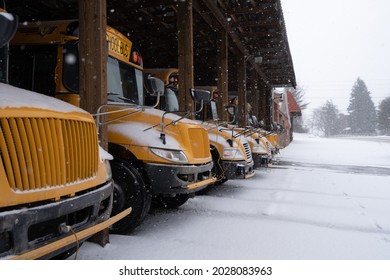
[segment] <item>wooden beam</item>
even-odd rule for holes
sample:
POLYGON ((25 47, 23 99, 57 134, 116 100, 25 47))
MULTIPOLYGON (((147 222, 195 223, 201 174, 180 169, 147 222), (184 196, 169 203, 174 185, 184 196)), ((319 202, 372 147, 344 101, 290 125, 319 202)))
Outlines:
MULTIPOLYGON (((106 30, 106 0, 96 0, 94 1, 84 0, 79 0, 80 48, 80 67, 79 71, 80 75, 80 107, 93 114, 97 112, 100 106, 107 103, 107 71, 106 73, 107 57, 106 30)), ((91 237, 91 241, 95 242, 104 247, 109 241, 109 230, 107 228, 91 237)), ((108 140, 106 127, 99 128, 99 136, 101 141, 100 145, 106 150, 108 150, 108 140)))
POLYGON ((221 97, 218 103, 217 101, 218 107, 219 116, 221 120, 228 121, 228 116, 225 108, 229 102, 228 89, 228 35, 226 31, 221 31, 219 35, 220 38, 218 42, 217 66, 218 88, 222 93, 221 97))
POLYGON ((265 4, 259 4, 256 6, 252 7, 238 8, 234 8, 226 10, 226 13, 229 14, 254 14, 262 12, 265 12, 265 10, 270 9, 275 9, 276 5, 275 3, 267 3, 265 4))
POLYGON ((246 125, 247 102, 246 97, 246 60, 245 56, 241 55, 241 56, 237 58, 237 83, 238 97, 237 124, 241 127, 245 127, 246 125))
POLYGON ((134 9, 147 8, 153 8, 163 6, 176 6, 178 5, 178 1, 172 0, 149 0, 147 1, 127 1, 129 2, 124 1, 120 2, 121 4, 119 5, 123 5, 123 4, 127 6, 126 8, 134 9))
POLYGON ((260 108, 259 115, 259 121, 263 120, 264 121, 266 126, 269 125, 269 119, 267 107, 267 97, 268 93, 266 84, 262 81, 260 80, 258 85, 259 91, 259 110, 260 108))
MULTIPOLYGON (((80 44, 80 70, 80 106, 87 111, 93 114, 97 112, 98 108, 102 105, 107 103, 107 76, 106 72, 107 58, 106 31, 106 0, 91 1, 87 0, 79 0, 80 44)), ((101 132, 101 136, 106 146, 107 142, 107 135, 101 132)))
POLYGON ((259 119, 259 115, 260 107, 259 109, 260 104, 259 100, 260 98, 258 86, 258 76, 256 72, 254 71, 252 71, 250 77, 251 77, 250 80, 249 84, 251 93, 252 101, 250 104, 251 104, 252 108, 252 114, 258 118, 256 119, 259 119))
POLYGON ((281 24, 280 23, 277 19, 275 19, 271 22, 264 22, 264 19, 260 18, 256 20, 247 21, 243 22, 244 21, 236 21, 231 23, 231 27, 233 28, 246 27, 257 27, 261 28, 270 29, 281 24))
POLYGON ((184 2, 180 1, 178 4, 177 25, 178 27, 178 67, 180 75, 179 84, 179 106, 180 110, 193 111, 193 102, 189 95, 189 91, 194 85, 194 79, 193 50, 193 13, 192 0, 189 0, 184 2))

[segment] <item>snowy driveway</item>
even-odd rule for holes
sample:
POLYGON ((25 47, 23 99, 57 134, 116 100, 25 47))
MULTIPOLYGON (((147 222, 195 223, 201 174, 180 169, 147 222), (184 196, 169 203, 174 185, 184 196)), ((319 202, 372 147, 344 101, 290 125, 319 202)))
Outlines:
POLYGON ((243 259, 385 259, 390 260, 390 141, 368 141, 364 139, 335 138, 331 139, 315 137, 303 134, 295 134, 294 141, 278 155, 279 163, 270 168, 257 170, 253 178, 246 180, 231 180, 201 196, 197 196, 177 210, 157 210, 153 209, 142 225, 132 234, 127 236, 110 235, 110 243, 104 248, 86 241, 78 253, 77 259, 110 259, 163 260, 184 259, 188 260, 243 259))

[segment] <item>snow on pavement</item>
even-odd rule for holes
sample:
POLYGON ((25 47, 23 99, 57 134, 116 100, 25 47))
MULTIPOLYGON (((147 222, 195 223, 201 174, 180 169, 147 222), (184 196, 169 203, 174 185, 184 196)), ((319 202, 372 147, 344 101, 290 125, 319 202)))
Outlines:
POLYGON ((130 235, 110 235, 110 243, 103 248, 91 242, 85 242, 78 253, 77 259, 148 260, 236 260, 244 259, 295 260, 390 259, 390 167, 390 137, 380 141, 362 138, 357 139, 343 138, 320 138, 305 134, 294 134, 294 141, 277 156, 278 163, 270 168, 257 169, 254 177, 247 180, 230 180, 220 186, 213 188, 205 195, 196 196, 177 210, 167 210, 153 209, 144 222, 130 235), (382 171, 375 172, 376 167, 382 171))

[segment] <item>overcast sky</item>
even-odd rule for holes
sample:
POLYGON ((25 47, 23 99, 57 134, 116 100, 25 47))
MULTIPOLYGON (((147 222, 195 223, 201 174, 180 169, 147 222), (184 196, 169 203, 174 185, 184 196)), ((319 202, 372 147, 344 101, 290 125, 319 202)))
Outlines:
POLYGON ((366 84, 376 107, 383 98, 390 97, 390 0, 281 0, 290 48, 294 66, 297 83, 305 89, 305 100, 310 103, 306 115, 313 109, 323 105, 328 100, 332 100, 341 112, 346 113, 353 84, 359 76, 366 84))

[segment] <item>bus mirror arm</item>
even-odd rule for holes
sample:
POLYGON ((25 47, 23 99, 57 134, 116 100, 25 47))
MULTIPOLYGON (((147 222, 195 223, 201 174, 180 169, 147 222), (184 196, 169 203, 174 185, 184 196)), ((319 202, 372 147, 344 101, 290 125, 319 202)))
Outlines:
POLYGON ((156 103, 154 105, 148 106, 143 106, 143 107, 152 109, 157 107, 160 102, 161 96, 160 92, 157 93, 156 103))
POLYGON ((232 115, 232 119, 229 123, 228 121, 227 124, 234 124, 236 121, 236 115, 232 115))
POLYGON ((249 136, 259 132, 259 129, 258 128, 254 128, 246 135, 249 136))
POLYGON ((222 121, 216 120, 214 124, 212 125, 215 125, 207 129, 208 131, 218 127, 221 126, 223 126, 229 123, 225 121, 222 121))
POLYGON ((203 111, 204 103, 203 98, 200 102, 200 109, 198 110, 196 110, 192 113, 195 115, 203 111))
POLYGON ((108 104, 102 105, 99 107, 96 114, 91 114, 96 120, 97 131, 99 134, 100 127, 102 126, 124 118, 135 114, 140 112, 144 109, 136 105, 129 107, 129 105, 128 104, 118 103, 114 103, 109 105, 108 104), (138 110, 134 112, 134 111, 123 115, 119 117, 106 121, 102 122, 101 119, 102 116, 106 116, 111 114, 129 111, 134 109, 135 106, 138 110), (126 106, 126 108, 107 112, 102 112, 103 110, 113 106, 126 106))
MULTIPOLYGON (((168 126, 176 124, 176 123, 185 118, 189 116, 192 113, 185 112, 185 113, 187 113, 185 116, 183 116, 176 120, 172 121, 169 123, 165 125, 164 119, 166 114, 169 113, 180 113, 180 112, 181 111, 167 111, 163 113, 161 123, 154 125, 143 130, 143 131, 147 131, 161 125, 162 129, 161 133, 160 134, 160 139, 162 139, 164 145, 165 144, 166 144, 165 128, 168 126)), ((184 112, 181 112, 183 114, 184 112)))
POLYGON ((234 135, 234 138, 236 138, 242 135, 249 136, 255 133, 256 131, 256 128, 250 127, 246 127, 246 128, 239 132, 234 135), (253 132, 254 130, 255 132, 253 132))
POLYGON ((235 137, 234 132, 234 127, 231 128, 222 128, 218 131, 230 131, 231 129, 231 132, 232 138, 230 139, 232 142, 235 137))
MULTIPOLYGON (((194 112, 180 111, 165 111, 162 116, 162 120, 160 124, 157 124, 153 126, 147 128, 142 131, 146 131, 161 125, 162 130, 160 134, 160 139, 162 139, 164 145, 165 143, 166 145, 165 128, 168 126, 176 124, 176 123, 185 118, 191 115, 195 115, 199 113, 203 110, 204 105, 204 101, 202 98, 200 101, 201 105, 199 110, 195 110, 194 112), (176 120, 171 121, 171 122, 166 125, 165 124, 164 120, 165 116, 168 113, 186 113, 185 115, 176 120)), ((159 103, 159 97, 160 95, 158 93, 158 100, 155 106, 157 106, 159 103)))

